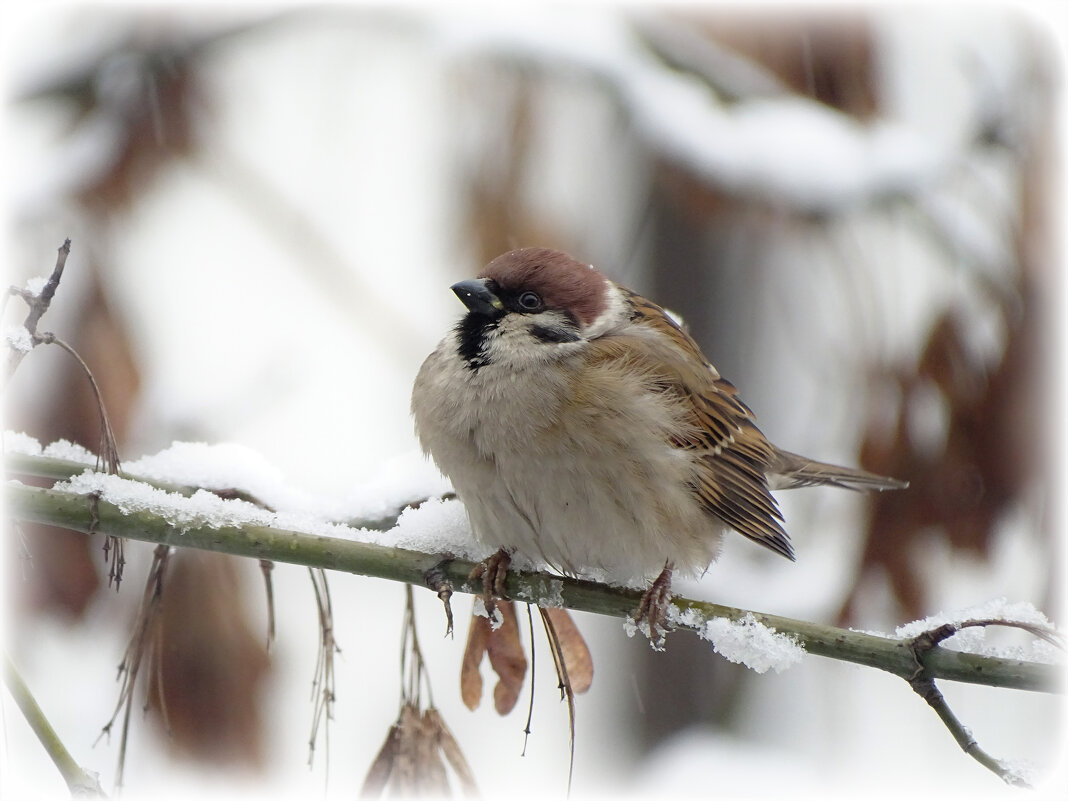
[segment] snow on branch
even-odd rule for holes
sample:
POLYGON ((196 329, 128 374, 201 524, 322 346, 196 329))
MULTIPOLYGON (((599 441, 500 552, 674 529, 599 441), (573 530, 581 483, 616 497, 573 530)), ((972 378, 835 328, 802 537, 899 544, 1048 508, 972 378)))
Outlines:
MULTIPOLYGON (((15 519, 155 543, 163 547, 189 547, 423 585, 439 595, 451 620, 448 600, 454 590, 477 594, 484 588, 470 577, 482 553, 471 535, 461 502, 438 493, 437 498, 425 495, 383 516, 383 504, 348 507, 354 519, 379 516, 376 526, 355 527, 327 520, 311 511, 312 501, 291 495, 289 511, 226 493, 181 484, 198 475, 233 491, 259 481, 258 490, 278 502, 286 496, 273 481, 279 478, 243 452, 201 445, 178 445, 126 468, 154 476, 149 481, 93 471, 79 450, 66 444, 41 447, 28 436, 5 436, 6 472, 60 479, 51 489, 26 486, 15 479, 7 482, 5 499, 9 513, 15 519), (63 460, 43 456, 46 451, 73 457, 63 460)), ((676 596, 669 608, 669 623, 710 641, 718 653, 759 673, 785 670, 809 653, 877 668, 903 678, 935 711, 965 752, 1010 784, 1027 783, 1014 764, 990 757, 955 716, 934 682, 941 679, 1042 692, 1062 692, 1063 658, 1046 645, 1063 648, 1061 636, 1043 615, 1028 604, 1010 604, 1002 599, 958 614, 930 618, 900 627, 893 636, 853 631, 676 596), (941 645, 959 633, 997 625, 1021 628, 1041 640, 1027 651, 971 652, 941 645)), ((561 607, 623 618, 628 634, 634 631, 632 616, 642 593, 637 589, 554 575, 522 562, 508 574, 504 591, 509 598, 548 607, 561 607)), ((397 471, 403 481, 381 481, 377 488, 394 503, 421 483, 414 465, 397 471)))
POLYGON ((556 76, 589 81, 607 89, 625 111, 636 133, 658 154, 687 168, 694 176, 744 198, 809 214, 834 213, 905 197, 920 198, 936 187, 961 159, 909 127, 887 120, 863 122, 817 101, 789 92, 759 67, 713 43, 702 40, 703 53, 694 53, 699 44, 664 20, 631 20, 613 15, 573 16, 566 27, 540 17, 449 16, 434 30, 443 51, 455 59, 484 58, 556 76), (653 51, 667 42, 686 59, 689 71, 674 69, 653 51))
MULTIPOLYGON (((471 536, 462 504, 458 500, 426 497, 383 522, 381 529, 356 528, 303 513, 267 510, 238 499, 225 500, 206 492, 170 493, 143 481, 86 471, 48 490, 9 481, 5 492, 9 513, 17 519, 43 522, 88 533, 93 531, 179 547, 192 547, 426 585, 429 572, 461 592, 480 593, 481 585, 467 581, 475 562, 485 556, 471 536)), ((879 668, 909 679, 918 667, 911 645, 916 636, 911 628, 890 636, 848 630, 676 596, 671 622, 713 641, 720 652, 761 672, 786 668, 806 652, 879 668), (720 619, 740 624, 737 630, 725 630, 720 619)), ((522 562, 509 576, 506 589, 513 599, 625 618, 637 607, 641 591, 532 570, 522 562)), ((1060 690, 1061 667, 1036 658, 1027 660, 974 654, 941 647, 924 654, 923 668, 935 678, 1045 692, 1060 690)), ((11 454, 5 454, 8 472, 53 476, 60 472, 53 460, 42 456, 11 454)), ((25 438, 8 437, 8 445, 20 440, 26 448, 25 438)))

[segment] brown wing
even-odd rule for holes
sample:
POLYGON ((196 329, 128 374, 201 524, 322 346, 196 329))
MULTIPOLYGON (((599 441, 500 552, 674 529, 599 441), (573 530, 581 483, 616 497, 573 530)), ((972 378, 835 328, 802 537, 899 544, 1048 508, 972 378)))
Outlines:
POLYGON ((654 347, 651 356, 657 360, 656 371, 664 376, 665 390, 676 393, 692 411, 693 430, 672 443, 677 447, 702 452, 698 470, 692 482, 692 490, 708 513, 750 539, 792 560, 795 552, 781 524, 782 516, 768 486, 766 474, 778 451, 756 427, 753 413, 737 396, 737 389, 718 374, 689 335, 657 305, 628 290, 624 291, 635 310, 634 320, 665 335, 664 347, 654 347), (676 348, 680 344, 689 358, 679 358, 676 348))

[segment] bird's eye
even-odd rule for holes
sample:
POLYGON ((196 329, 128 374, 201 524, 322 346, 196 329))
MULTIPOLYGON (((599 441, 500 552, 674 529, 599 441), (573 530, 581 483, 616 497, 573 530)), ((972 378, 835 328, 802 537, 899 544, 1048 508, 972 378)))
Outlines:
POLYGON ((526 291, 518 296, 518 304, 522 310, 531 311, 539 310, 542 306, 542 301, 539 295, 532 291, 526 291))

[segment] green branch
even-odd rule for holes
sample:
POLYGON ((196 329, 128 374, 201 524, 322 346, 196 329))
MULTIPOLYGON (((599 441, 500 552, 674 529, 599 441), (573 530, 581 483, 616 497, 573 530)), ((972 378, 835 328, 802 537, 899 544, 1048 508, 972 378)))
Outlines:
MULTIPOLYGON (((150 512, 125 513, 113 504, 88 496, 9 483, 4 493, 8 514, 16 519, 48 524, 86 533, 92 532, 178 547, 186 547, 346 572, 424 586, 429 570, 464 593, 481 592, 481 586, 470 586, 466 580, 474 564, 463 560, 443 560, 442 554, 431 554, 262 526, 225 527, 196 526, 180 530, 150 512)), ((935 647, 918 658, 911 640, 880 636, 679 597, 673 600, 683 613, 693 610, 703 620, 720 617, 736 621, 751 615, 759 622, 798 641, 808 653, 882 669, 909 681, 921 668, 929 678, 1044 692, 1061 692, 1063 670, 1058 666, 971 654, 935 647)), ((566 608, 627 619, 639 603, 640 592, 551 574, 511 572, 505 585, 510 597, 536 602, 551 588, 553 596, 566 608)), ((20 457, 20 461, 48 462, 35 457, 20 457)))
POLYGON ((72 795, 76 797, 106 797, 96 778, 80 767, 71 755, 46 717, 8 655, 4 653, 4 682, 26 720, 49 756, 61 774, 72 795))

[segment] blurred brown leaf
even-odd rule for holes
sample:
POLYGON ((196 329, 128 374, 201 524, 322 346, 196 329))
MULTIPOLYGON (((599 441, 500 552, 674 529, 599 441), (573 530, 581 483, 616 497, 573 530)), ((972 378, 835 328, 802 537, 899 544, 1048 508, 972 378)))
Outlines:
POLYGON ((159 643, 149 676, 148 698, 150 707, 159 707, 168 729, 169 741, 177 752, 204 761, 256 769, 264 767, 265 753, 261 709, 269 662, 262 633, 250 626, 245 598, 247 560, 201 551, 182 549, 173 554, 163 588, 159 643))
POLYGON ((927 592, 915 568, 931 536, 943 536, 952 547, 989 560, 999 523, 1025 493, 1043 463, 1042 422, 1045 418, 1039 385, 1039 321, 1031 288, 1022 280, 1020 288, 1022 302, 1018 315, 1005 314, 1008 325, 1004 352, 992 369, 970 354, 965 324, 953 311, 946 311, 933 327, 914 373, 904 372, 897 378, 902 400, 892 430, 873 424, 866 434, 860 457, 864 468, 910 479, 911 487, 902 493, 879 493, 871 496, 870 521, 857 578, 838 615, 839 623, 851 623, 860 587, 873 570, 885 571, 895 597, 911 620, 927 615, 927 592), (944 444, 918 440, 918 402, 934 393, 945 414, 944 444))

